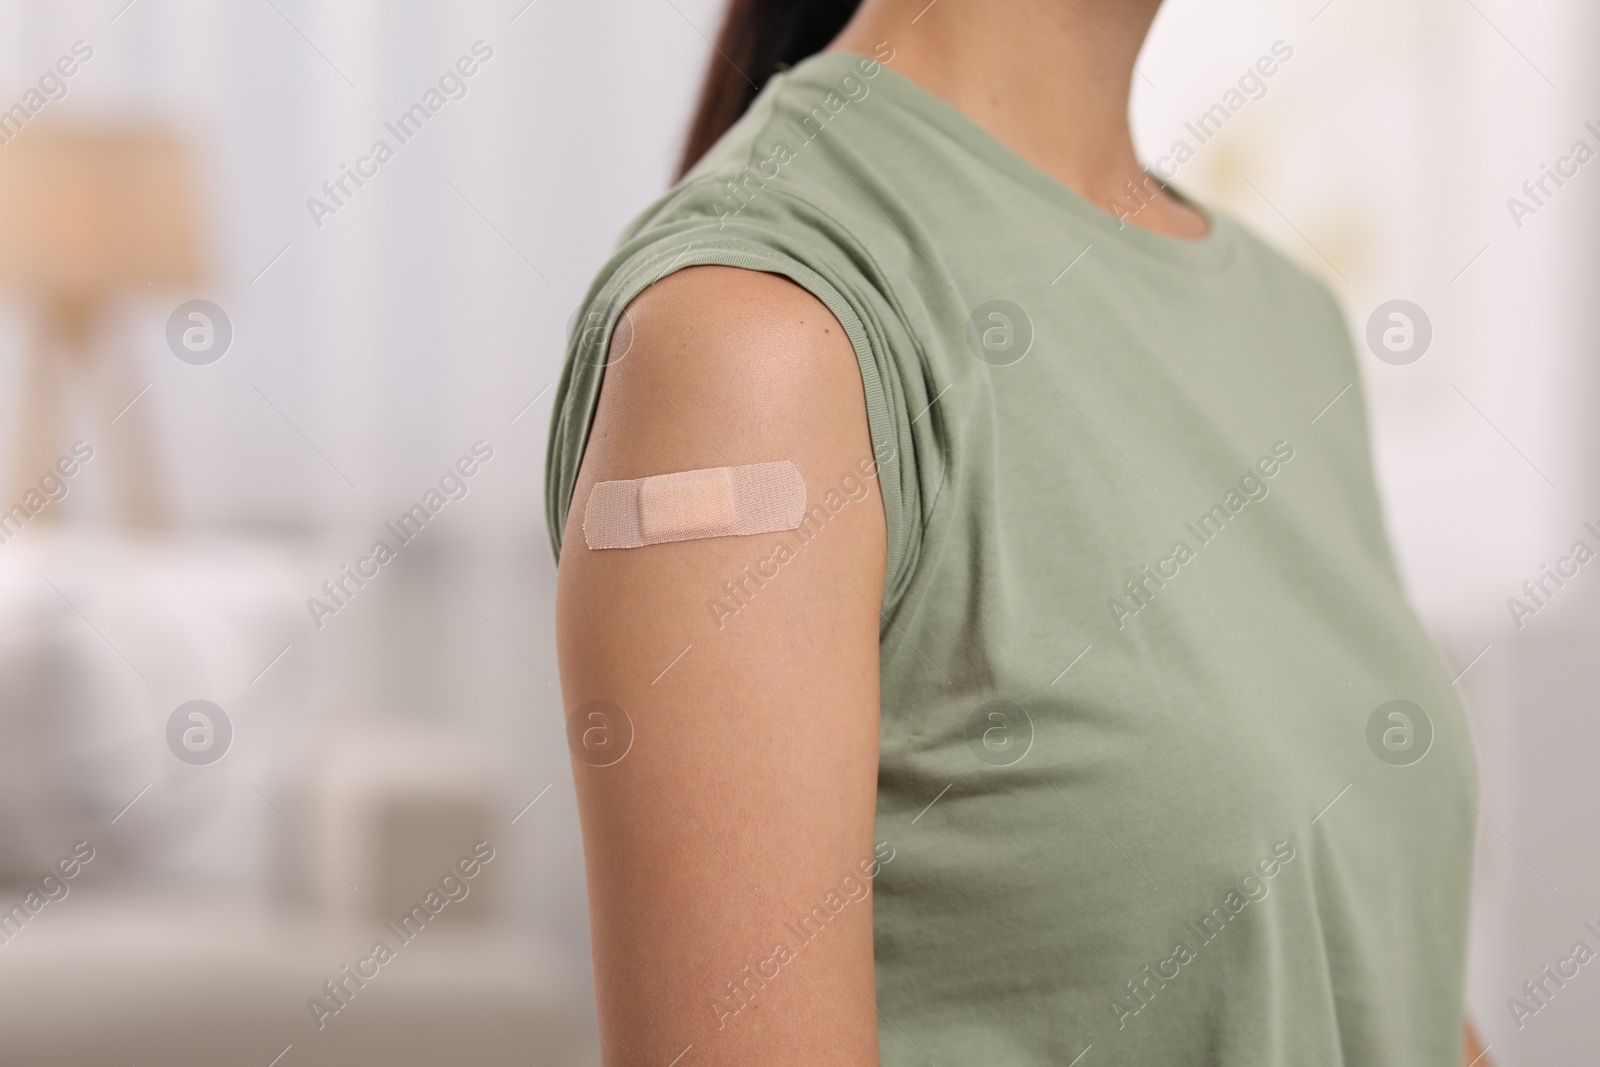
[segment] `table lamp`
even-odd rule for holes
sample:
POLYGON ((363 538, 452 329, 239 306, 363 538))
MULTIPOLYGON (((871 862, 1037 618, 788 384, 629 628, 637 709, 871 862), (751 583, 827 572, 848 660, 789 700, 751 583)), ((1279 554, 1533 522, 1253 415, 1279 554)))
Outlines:
MULTIPOLYGON (((147 405, 127 407, 144 386, 127 346, 101 336, 114 301, 125 294, 192 287, 203 278, 191 168, 182 142, 168 132, 121 127, 31 125, 0 149, 0 284, 20 293, 42 314, 42 327, 23 376, 16 469, 3 508, 22 497, 70 446, 69 391, 87 392, 97 420, 89 436, 110 435, 112 419, 120 424, 116 445, 102 450, 113 476, 113 510, 123 526, 158 529, 169 521, 169 506, 147 405)), ((46 519, 53 510, 45 507, 35 518, 46 519)))

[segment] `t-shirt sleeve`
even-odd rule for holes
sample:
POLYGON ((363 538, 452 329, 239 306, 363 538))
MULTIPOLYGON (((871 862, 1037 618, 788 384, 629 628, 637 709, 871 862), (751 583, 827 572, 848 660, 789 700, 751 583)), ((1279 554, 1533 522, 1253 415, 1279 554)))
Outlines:
POLYGON ((912 576, 921 547, 930 477, 937 477, 936 445, 924 429, 920 443, 914 424, 931 397, 919 352, 885 285, 875 281, 844 234, 830 233, 831 221, 786 198, 782 218, 719 218, 714 212, 684 211, 685 198, 692 202, 697 192, 691 185, 654 215, 640 221, 599 273, 576 317, 555 399, 546 465, 546 513, 549 537, 557 558, 612 344, 623 310, 649 285, 686 266, 715 264, 778 274, 805 288, 832 312, 853 345, 862 376, 868 420, 886 519, 887 549, 884 608, 886 616, 900 600, 912 576))

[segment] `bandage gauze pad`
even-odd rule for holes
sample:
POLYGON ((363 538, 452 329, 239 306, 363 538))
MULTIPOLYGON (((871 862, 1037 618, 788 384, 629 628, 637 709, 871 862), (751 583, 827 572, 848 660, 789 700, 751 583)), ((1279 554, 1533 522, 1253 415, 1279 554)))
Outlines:
POLYGON ((672 473, 631 480, 599 482, 592 489, 585 508, 583 526, 586 544, 591 549, 630 548, 665 542, 794 530, 804 519, 807 499, 804 482, 797 467, 790 460, 733 467, 721 467, 672 473))

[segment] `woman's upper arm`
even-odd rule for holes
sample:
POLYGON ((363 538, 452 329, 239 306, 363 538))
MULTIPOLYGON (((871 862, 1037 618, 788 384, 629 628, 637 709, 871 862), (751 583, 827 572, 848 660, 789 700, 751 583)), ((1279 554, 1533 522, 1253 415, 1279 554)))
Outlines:
POLYGON ((569 731, 584 838, 603 1058, 607 1065, 663 1067, 692 1045, 682 1063, 876 1065, 871 897, 879 706, 878 639, 886 539, 860 374, 852 345, 828 310, 806 291, 779 276, 721 267, 694 267, 675 273, 646 290, 628 310, 632 336, 626 354, 608 367, 563 538, 557 598, 559 660, 569 731), (691 540, 630 549, 589 550, 583 538, 583 506, 594 483, 677 471, 790 459, 804 476, 811 515, 801 531, 691 540))

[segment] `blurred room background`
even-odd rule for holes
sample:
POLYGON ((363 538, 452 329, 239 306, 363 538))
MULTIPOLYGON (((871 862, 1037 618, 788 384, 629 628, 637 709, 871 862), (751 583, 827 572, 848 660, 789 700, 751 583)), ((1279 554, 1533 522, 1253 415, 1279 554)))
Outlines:
MULTIPOLYGON (((573 310, 620 228, 667 185, 722 6, 717 0, 501 0, 453 3, 281 0, 3 0, 0 4, 0 741, 0 910, 0 1004, 0 1062, 22 1064, 597 1064, 579 839, 557 690, 541 481, 551 396, 573 310)), ((1576 0, 1527 7, 1504 0, 1169 0, 1135 76, 1135 128, 1146 160, 1158 159, 1278 41, 1293 53, 1176 174, 1177 185, 1247 220, 1341 294, 1358 348, 1389 522, 1410 590, 1468 702, 1484 777, 1471 970, 1472 1006, 1499 1065, 1591 1062, 1600 979, 1574 981, 1519 1028, 1505 1003, 1600 921, 1600 860, 1589 846, 1599 805, 1600 567, 1583 567, 1536 614, 1514 620, 1506 603, 1600 523, 1596 284, 1600 279, 1600 161, 1531 197, 1524 190, 1582 141, 1600 149, 1600 9, 1576 0), (1424 310, 1433 339, 1420 361, 1380 362, 1363 341, 1374 309, 1401 298, 1424 310)))

